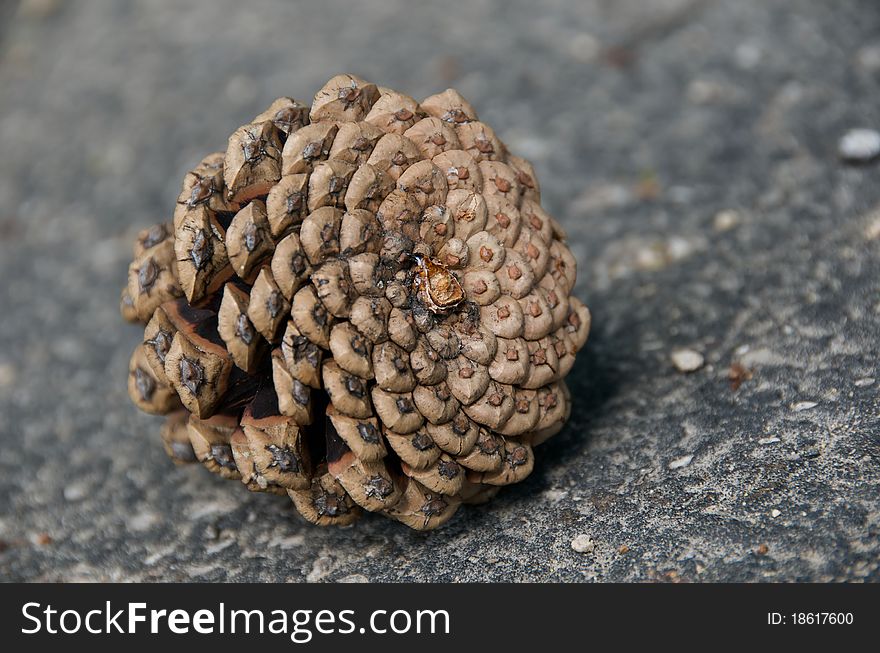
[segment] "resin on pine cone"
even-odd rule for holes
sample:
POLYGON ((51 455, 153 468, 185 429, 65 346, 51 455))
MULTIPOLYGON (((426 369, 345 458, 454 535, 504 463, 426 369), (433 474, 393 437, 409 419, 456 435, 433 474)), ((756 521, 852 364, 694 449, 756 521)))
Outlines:
POLYGON ((285 97, 231 135, 226 151, 209 155, 185 178, 172 220, 138 234, 121 308, 125 318, 146 324, 144 339, 130 361, 129 394, 140 409, 168 416, 161 435, 167 452, 178 463, 200 462, 223 477, 241 480, 249 489, 288 495, 305 519, 320 525, 352 523, 364 510, 381 513, 417 529, 432 529, 449 519, 461 504, 487 501, 502 486, 520 481, 534 469, 533 448, 559 431, 570 414, 570 397, 564 381, 588 335, 589 310, 572 294, 577 267, 558 223, 541 208, 538 183, 530 163, 513 155, 459 94, 451 89, 421 101, 348 75, 338 75, 319 91, 310 107, 285 97))

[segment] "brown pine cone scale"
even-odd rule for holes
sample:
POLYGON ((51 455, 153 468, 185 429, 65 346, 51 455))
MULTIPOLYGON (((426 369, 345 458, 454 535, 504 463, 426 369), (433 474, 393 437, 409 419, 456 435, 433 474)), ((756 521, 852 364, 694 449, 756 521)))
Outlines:
POLYGON ((562 429, 572 403, 564 381, 588 335, 591 313, 573 294, 577 267, 559 224, 541 207, 539 186, 531 164, 511 153, 457 91, 448 90, 420 101, 348 74, 331 78, 309 106, 285 96, 230 136, 226 151, 208 155, 185 178, 171 220, 139 233, 121 302, 122 317, 145 325, 144 337, 131 358, 128 386, 132 401, 145 412, 167 415, 161 434, 165 450, 176 464, 198 463, 253 490, 288 495, 303 518, 318 525, 349 525, 365 511, 383 514, 416 529, 431 529, 447 521, 461 505, 488 502, 501 486, 522 481, 536 465, 533 448, 562 429))

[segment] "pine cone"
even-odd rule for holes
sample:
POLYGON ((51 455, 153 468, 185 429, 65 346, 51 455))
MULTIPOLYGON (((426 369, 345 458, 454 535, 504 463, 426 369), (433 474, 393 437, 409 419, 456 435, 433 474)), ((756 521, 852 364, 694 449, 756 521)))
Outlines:
POLYGON ((431 529, 447 521, 461 504, 488 501, 501 486, 523 480, 534 468, 533 447, 559 431, 570 413, 570 397, 564 381, 589 333, 590 312, 572 293, 577 268, 560 225, 541 208, 537 181, 530 163, 511 154, 457 91, 449 90, 421 101, 348 75, 338 75, 319 91, 310 107, 285 97, 231 135, 226 152, 209 155, 185 178, 172 221, 139 234, 120 308, 125 319, 146 323, 144 340, 131 359, 129 393, 145 412, 169 415, 161 434, 168 454, 178 463, 202 462, 209 470, 244 483, 249 489, 289 495, 300 513, 315 524, 349 524, 364 510, 382 513, 417 529, 431 529))

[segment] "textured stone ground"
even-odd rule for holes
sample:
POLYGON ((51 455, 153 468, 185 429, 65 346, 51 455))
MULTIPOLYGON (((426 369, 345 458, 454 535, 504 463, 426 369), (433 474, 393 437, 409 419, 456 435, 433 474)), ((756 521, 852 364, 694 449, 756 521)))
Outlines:
POLYGON ((221 0, 184 3, 29 0, 0 4, 0 563, 0 578, 10 580, 517 580, 711 581, 880 579, 880 434, 878 348, 880 299, 880 165, 848 166, 838 160, 837 141, 850 127, 880 128, 880 9, 874 0, 830 2, 469 0, 461 3, 396 1, 297 3, 221 0), (423 97, 454 84, 517 152, 535 161, 548 207, 565 224, 580 265, 578 291, 594 311, 594 335, 570 378, 577 401, 569 428, 542 449, 534 476, 485 507, 462 510, 445 529, 425 536, 378 517, 344 530, 318 530, 298 520, 285 499, 251 494, 198 468, 176 469, 166 459, 157 438, 159 420, 138 413, 126 398, 126 364, 139 330, 120 323, 116 305, 134 233, 170 213, 183 172, 278 94, 307 98, 333 73, 345 70, 423 97), (689 375, 675 370, 670 357, 680 347, 703 354, 705 365, 689 375))

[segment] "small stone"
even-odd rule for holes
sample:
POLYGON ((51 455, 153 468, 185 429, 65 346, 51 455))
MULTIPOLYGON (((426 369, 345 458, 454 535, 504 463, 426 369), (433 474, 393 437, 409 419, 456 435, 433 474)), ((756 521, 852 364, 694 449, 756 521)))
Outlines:
POLYGON ((220 540, 205 546, 205 553, 209 556, 213 556, 231 546, 236 542, 232 537, 220 540))
POLYGON ((701 368, 704 363, 704 358, 702 354, 691 349, 680 349, 672 352, 671 357, 673 364, 678 371, 685 373, 693 372, 701 368))
POLYGON ((159 515, 151 511, 147 511, 136 514, 127 520, 127 527, 131 530, 137 532, 142 532, 147 531, 157 524, 160 520, 159 515))
POLYGON ((869 387, 875 383, 875 378, 871 377, 866 377, 857 380, 853 383, 857 387, 869 387))
POLYGON ((581 63, 590 63, 595 61, 601 51, 601 44, 595 37, 587 33, 580 33, 573 36, 567 43, 569 55, 575 60, 581 63))
POLYGON ((856 60, 858 65, 867 72, 872 73, 880 71, 880 44, 871 44, 861 48, 856 55, 856 60))
POLYGON ((796 402, 796 403, 792 405, 791 409, 796 412, 812 409, 818 405, 817 402, 809 401, 796 402))
POLYGON ((624 544, 619 547, 618 552, 621 556, 629 552, 630 548, 626 545, 624 544))
POLYGON ((737 226, 741 221, 741 216, 737 211, 728 209, 718 212, 713 219, 713 228, 718 232, 722 232, 727 231, 737 226))
POLYGON ((776 518, 780 516, 782 514, 780 510, 776 509, 773 509, 770 513, 771 518, 776 518))
POLYGON ((578 553, 593 553, 595 546, 595 544, 590 536, 586 534, 580 534, 571 541, 571 548, 578 553))
POLYGON ((725 89, 723 85, 715 80, 707 79, 694 79, 689 84, 686 91, 686 96, 688 101, 696 105, 705 105, 719 102, 724 97, 725 89))
POLYGON ((306 575, 307 582, 316 582, 324 578, 332 571, 334 564, 333 560, 330 556, 322 555, 313 561, 312 568, 306 575))
POLYGON ((16 380, 16 370, 14 366, 8 363, 0 364, 0 387, 12 387, 16 380))
POLYGON ((360 574, 353 574, 339 579, 337 582, 342 583, 350 583, 355 584, 370 583, 369 579, 365 576, 360 574))
POLYGON ((880 208, 873 210, 867 217, 863 233, 866 240, 877 240, 880 236, 880 208))
POLYGON ((33 19, 44 20, 57 13, 61 5, 60 0, 22 0, 19 6, 19 13, 23 16, 33 19))
POLYGON ((694 457, 692 454, 690 455, 683 456, 672 461, 668 465, 669 470, 673 470, 685 467, 690 464, 694 457))
POLYGON ((776 437, 769 437, 767 438, 763 438, 758 440, 758 444, 762 445, 766 445, 775 443, 780 442, 780 438, 776 437))
POLYGON ((72 502, 80 501, 85 498, 88 492, 88 488, 82 483, 73 483, 73 484, 66 486, 63 491, 64 497, 67 501, 72 502))
POLYGON ((838 146, 839 156, 845 161, 853 163, 866 163, 872 161, 880 155, 880 132, 872 129, 862 128, 855 128, 847 132, 840 140, 838 146))
POLYGON ((758 66, 764 57, 762 50, 758 45, 752 42, 743 42, 736 47, 734 51, 734 59, 738 67, 744 70, 753 70, 758 66))

